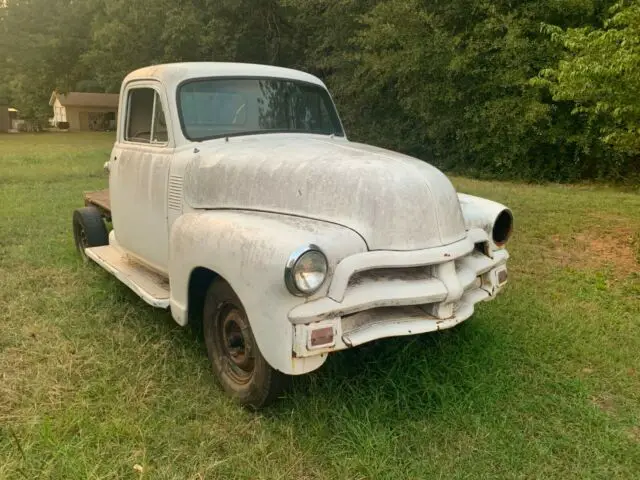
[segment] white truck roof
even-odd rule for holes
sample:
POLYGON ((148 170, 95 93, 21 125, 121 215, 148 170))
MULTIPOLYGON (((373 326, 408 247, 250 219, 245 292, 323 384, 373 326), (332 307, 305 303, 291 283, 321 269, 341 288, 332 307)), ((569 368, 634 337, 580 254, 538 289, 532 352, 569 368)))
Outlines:
POLYGON ((185 80, 198 78, 221 77, 265 77, 289 79, 316 84, 326 88, 323 82, 313 75, 293 69, 266 65, 243 63, 211 62, 190 62, 186 63, 178 63, 162 64, 145 67, 131 72, 125 78, 123 85, 134 80, 152 79, 160 81, 169 88, 177 88, 178 84, 185 80))

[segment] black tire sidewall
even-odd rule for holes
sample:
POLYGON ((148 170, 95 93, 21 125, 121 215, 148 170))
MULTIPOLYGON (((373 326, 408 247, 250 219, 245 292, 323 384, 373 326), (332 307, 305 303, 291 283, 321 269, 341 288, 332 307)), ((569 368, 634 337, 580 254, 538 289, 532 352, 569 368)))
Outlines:
POLYGON ((203 314, 203 332, 208 356, 212 366, 213 372, 226 393, 238 403, 252 409, 258 409, 271 402, 281 390, 281 379, 283 375, 272 368, 266 361, 260 352, 250 327, 248 333, 251 337, 254 357, 254 371, 249 381, 244 384, 239 384, 230 377, 226 371, 223 351, 222 353, 215 340, 216 330, 220 321, 220 309, 226 304, 231 304, 243 312, 246 319, 246 313, 242 304, 236 294, 226 282, 216 279, 210 286, 206 296, 203 314))
POLYGON ((73 216, 73 225, 74 239, 77 249, 82 253, 84 253, 77 234, 77 228, 79 227, 83 229, 85 233, 87 242, 87 247, 103 246, 108 244, 108 232, 99 210, 94 207, 84 207, 74 211, 73 216))

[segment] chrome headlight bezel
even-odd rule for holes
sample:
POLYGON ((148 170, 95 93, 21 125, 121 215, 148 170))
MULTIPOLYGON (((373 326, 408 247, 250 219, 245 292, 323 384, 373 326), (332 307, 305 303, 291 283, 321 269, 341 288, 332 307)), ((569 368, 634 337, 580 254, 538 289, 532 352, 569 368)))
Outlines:
POLYGON ((284 278, 285 284, 290 293, 296 296, 309 296, 317 292, 324 284, 328 275, 328 261, 326 256, 322 250, 317 245, 309 244, 296 249, 290 256, 285 265, 284 278), (295 279, 296 275, 296 268, 303 257, 310 252, 321 255, 325 265, 324 271, 324 275, 321 282, 314 288, 310 290, 302 288, 297 284, 295 279))

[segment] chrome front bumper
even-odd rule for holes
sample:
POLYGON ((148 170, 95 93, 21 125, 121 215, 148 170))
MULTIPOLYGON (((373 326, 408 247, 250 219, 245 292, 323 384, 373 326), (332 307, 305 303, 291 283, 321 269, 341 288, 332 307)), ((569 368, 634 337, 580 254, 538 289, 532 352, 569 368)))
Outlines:
POLYGON ((491 251, 488 236, 483 229, 470 229, 465 239, 450 245, 425 250, 409 251, 374 251, 357 254, 343 259, 336 267, 327 296, 299 305, 290 311, 289 319, 294 325, 293 353, 297 357, 305 357, 348 348, 381 338, 423 333, 450 328, 472 316, 476 303, 494 298, 506 282, 506 262, 509 256, 506 250, 491 251), (322 331, 322 341, 318 344, 318 336, 312 335, 314 331, 322 331), (330 337, 325 332, 333 332, 330 337))

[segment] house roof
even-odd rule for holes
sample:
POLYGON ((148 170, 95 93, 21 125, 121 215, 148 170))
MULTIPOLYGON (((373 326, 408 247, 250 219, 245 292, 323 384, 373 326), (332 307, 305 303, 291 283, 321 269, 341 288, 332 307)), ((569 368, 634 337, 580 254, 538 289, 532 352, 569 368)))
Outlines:
POLYGON ((76 92, 70 92, 67 94, 60 94, 54 91, 50 98, 49 104, 53 105, 57 97, 63 106, 105 107, 112 108, 118 108, 119 94, 96 93, 76 92))

